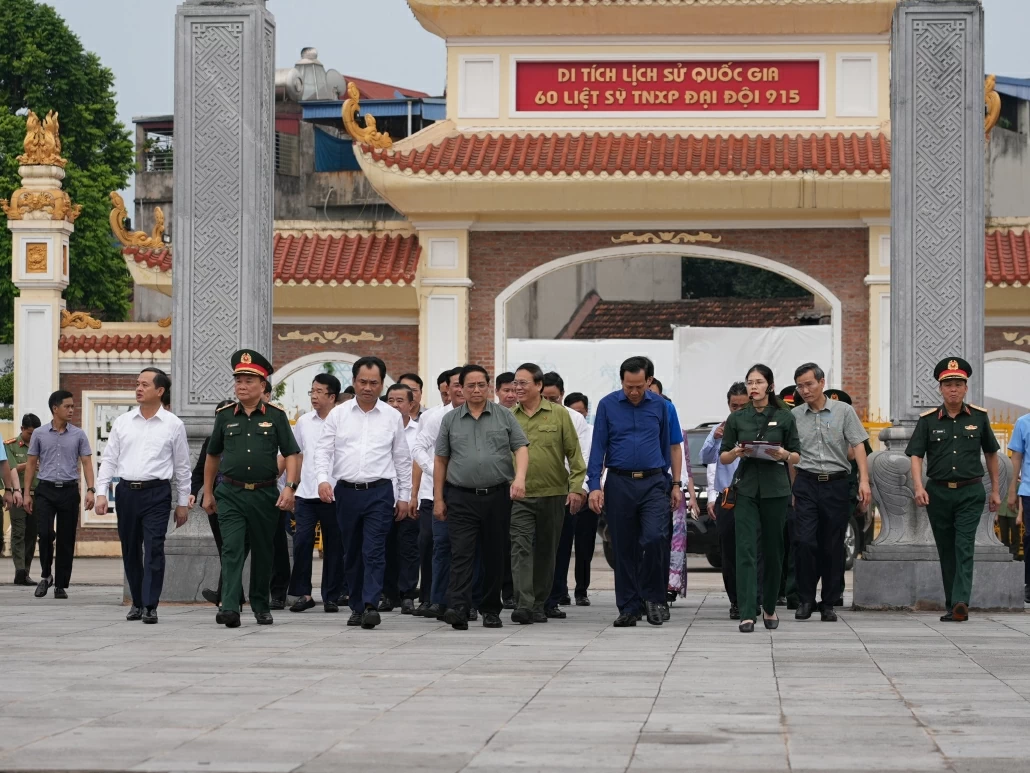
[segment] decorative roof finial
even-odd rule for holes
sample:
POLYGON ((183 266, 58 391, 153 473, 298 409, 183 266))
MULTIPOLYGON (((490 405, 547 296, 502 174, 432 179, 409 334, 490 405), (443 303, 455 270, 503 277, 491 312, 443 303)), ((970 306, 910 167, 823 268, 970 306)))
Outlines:
POLYGON ((985 96, 986 114, 984 120, 985 139, 989 142, 991 131, 998 122, 1001 110, 1001 99, 995 89, 996 81, 996 76, 992 74, 986 77, 984 94, 985 96))
POLYGON ((25 153, 17 158, 21 165, 49 165, 63 167, 68 163, 61 156, 61 145, 59 135, 58 113, 52 111, 48 112, 42 123, 33 111, 29 111, 27 119, 26 132, 23 144, 25 153))
POLYGON ((161 207, 154 207, 155 223, 150 235, 140 231, 127 231, 123 225, 128 216, 122 197, 116 192, 110 192, 112 207, 110 214, 110 223, 112 231, 120 243, 125 247, 132 247, 154 249, 161 249, 165 247, 164 238, 164 229, 165 219, 161 207))
POLYGON ((366 113, 364 127, 358 125, 356 118, 360 108, 360 93, 354 82, 348 82, 347 89, 348 99, 343 103, 342 116, 345 128, 350 136, 357 142, 381 149, 387 149, 392 147, 393 142, 388 133, 377 131, 375 117, 366 113))

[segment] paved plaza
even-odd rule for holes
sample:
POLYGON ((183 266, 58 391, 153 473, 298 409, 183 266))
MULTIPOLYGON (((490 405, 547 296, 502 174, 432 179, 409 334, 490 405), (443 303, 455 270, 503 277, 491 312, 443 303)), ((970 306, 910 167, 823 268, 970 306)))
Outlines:
POLYGON ((778 631, 742 635, 729 619, 717 572, 701 568, 690 575, 691 593, 674 605, 671 624, 613 630, 614 598, 610 590, 596 591, 591 608, 571 607, 566 621, 488 631, 475 623, 464 634, 440 624, 391 612, 374 632, 345 627, 345 615, 277 613, 274 627, 258 627, 248 613, 235 631, 214 624, 213 607, 162 605, 157 627, 125 622, 115 561, 77 560, 76 575, 82 582, 105 580, 105 585, 72 585, 69 601, 34 600, 30 588, 0 586, 0 770, 251 771, 560 771, 787 771, 1026 771, 1030 754, 1030 614, 977 615, 967 625, 941 624, 936 613, 842 613, 840 623, 797 622, 787 613, 778 631))

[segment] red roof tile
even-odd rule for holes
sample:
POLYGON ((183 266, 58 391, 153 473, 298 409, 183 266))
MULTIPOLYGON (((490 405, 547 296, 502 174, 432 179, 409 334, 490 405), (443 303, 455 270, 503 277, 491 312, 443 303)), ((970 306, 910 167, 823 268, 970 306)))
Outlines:
POLYGON ((362 234, 350 236, 284 235, 277 233, 274 238, 274 279, 287 283, 343 282, 411 283, 415 277, 420 251, 417 237, 412 235, 362 234))
POLYGON ((361 100, 394 99, 398 93, 404 97, 421 98, 431 96, 427 93, 350 76, 344 76, 344 80, 348 83, 352 82, 357 86, 361 100))
POLYGON ((986 281, 995 285, 1030 285, 1030 228, 998 228, 987 232, 985 246, 985 269, 986 281))
POLYGON ((890 140, 882 134, 829 134, 802 136, 718 136, 646 134, 577 134, 472 135, 457 134, 420 149, 407 152, 377 149, 362 144, 362 151, 385 166, 414 172, 474 174, 479 173, 623 174, 712 175, 796 174, 811 171, 821 174, 889 172, 890 163, 890 140))
POLYGON ((170 336, 164 335, 127 336, 91 335, 61 335, 58 343, 59 351, 68 352, 135 352, 164 353, 170 351, 171 341, 170 336))
POLYGON ((152 269, 156 269, 163 271, 171 271, 172 254, 170 248, 154 249, 135 247, 126 247, 121 251, 124 256, 131 257, 135 262, 146 266, 152 269))

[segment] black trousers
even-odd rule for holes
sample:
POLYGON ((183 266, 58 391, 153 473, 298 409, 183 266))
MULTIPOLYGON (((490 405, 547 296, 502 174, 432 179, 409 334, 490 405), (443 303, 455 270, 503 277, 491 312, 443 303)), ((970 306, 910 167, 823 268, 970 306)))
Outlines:
POLYGON ((286 531, 286 519, 289 514, 285 511, 280 511, 279 519, 273 539, 273 560, 272 573, 270 581, 269 595, 270 599, 280 599, 285 600, 288 594, 291 572, 288 537, 286 531))
POLYGON ((433 548, 434 543, 433 528, 433 500, 421 499, 419 506, 419 521, 418 544, 420 564, 420 576, 419 599, 420 603, 429 603, 431 599, 432 584, 433 548))
POLYGON ((402 599, 416 599, 416 589, 418 582, 421 559, 419 542, 420 538, 420 521, 405 517, 401 522, 395 520, 387 537, 386 550, 386 566, 384 578, 383 594, 385 598, 396 602, 402 599))
POLYGON ((815 604, 816 585, 821 579, 821 602, 826 605, 833 605, 840 596, 844 555, 843 538, 848 521, 849 485, 847 478, 822 482, 800 472, 794 480, 793 491, 795 502, 794 511, 795 568, 797 580, 799 601, 815 604))
POLYGON ((587 597, 591 574, 591 565, 597 538, 598 515, 585 506, 575 515, 575 533, 574 537, 575 559, 575 597, 587 597))
POLYGON ((545 604, 546 608, 558 606, 559 599, 563 596, 568 595, 568 574, 575 537, 578 514, 572 515, 566 504, 564 519, 556 553, 553 584, 551 590, 550 595, 545 604))
POLYGON ((80 499, 78 483, 57 487, 45 481, 40 481, 35 491, 33 511, 38 522, 41 578, 49 577, 54 568, 54 587, 67 588, 70 582, 79 514, 80 499))
POLYGON ((501 485, 492 493, 482 496, 460 490, 452 486, 446 486, 444 494, 447 507, 447 520, 451 549, 451 564, 448 597, 452 606, 468 609, 477 605, 484 614, 499 614, 502 609, 501 597, 504 569, 505 538, 510 526, 511 503, 508 485, 501 485), (475 572, 477 541, 482 551, 483 591, 481 600, 474 599, 473 578, 475 572))
MULTIPOLYGON (((222 548, 223 542, 217 513, 213 515, 208 514, 209 525, 215 542, 221 565, 222 548)), ((223 575, 220 571, 216 593, 220 604, 222 593, 223 575)), ((246 601, 244 592, 241 584, 241 592, 240 603, 241 607, 246 601)))
POLYGON ((117 528, 121 544, 124 569, 133 605, 137 607, 158 607, 165 571, 165 541, 172 504, 172 497, 170 484, 141 490, 134 490, 121 482, 116 488, 116 506, 117 528))

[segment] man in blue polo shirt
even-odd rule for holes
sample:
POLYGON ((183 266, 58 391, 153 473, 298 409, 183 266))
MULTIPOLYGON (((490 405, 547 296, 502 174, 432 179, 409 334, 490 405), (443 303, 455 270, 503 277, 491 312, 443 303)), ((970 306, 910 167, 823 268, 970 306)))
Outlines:
POLYGON ((620 365, 621 389, 602 398, 597 407, 588 469, 589 507, 598 514, 606 506, 615 559, 616 599, 620 614, 614 623, 616 627, 634 627, 643 610, 650 624, 662 625, 661 605, 666 599, 667 574, 662 564, 663 544, 670 539, 668 509, 678 507, 681 498, 680 481, 671 481, 667 473, 672 464, 669 414, 664 399, 648 390, 648 361, 641 357, 631 357, 620 365), (599 483, 604 466, 609 468, 604 491, 599 483))
POLYGON ((1024 528, 1023 544, 1024 552, 1025 576, 1024 601, 1030 604, 1030 529, 1025 521, 1030 513, 1030 452, 1030 413, 1019 418, 1014 426, 1008 448, 1012 453, 1013 475, 1009 485, 1008 498, 1008 507, 1011 514, 1018 513, 1017 493, 1022 503, 1022 524, 1024 528))

